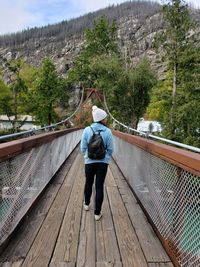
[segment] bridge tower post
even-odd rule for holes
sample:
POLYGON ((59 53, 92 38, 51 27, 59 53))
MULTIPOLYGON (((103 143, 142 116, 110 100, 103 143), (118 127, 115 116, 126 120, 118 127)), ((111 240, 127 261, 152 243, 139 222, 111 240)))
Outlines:
POLYGON ((100 104, 103 100, 103 97, 101 92, 96 88, 85 88, 84 97, 83 96, 83 101, 80 106, 79 112, 77 114, 75 118, 75 122, 78 126, 83 127, 90 124, 92 120, 92 114, 91 116, 92 107, 95 103, 96 102, 100 102, 100 104))

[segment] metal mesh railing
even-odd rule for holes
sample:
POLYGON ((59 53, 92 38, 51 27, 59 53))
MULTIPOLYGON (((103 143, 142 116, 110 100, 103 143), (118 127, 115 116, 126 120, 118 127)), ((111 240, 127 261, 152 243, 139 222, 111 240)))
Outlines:
POLYGON ((173 255, 182 267, 200 267, 200 177, 195 175, 191 172, 175 165, 138 147, 127 142, 120 138, 115 137, 115 143, 114 158, 138 198, 145 209, 173 255))
POLYGON ((34 201, 60 167, 64 161, 80 141, 82 130, 78 130, 66 134, 55 139, 48 143, 33 148, 29 151, 10 158, 0 163, 0 187, 1 191, 0 200, 0 246, 15 227, 30 207, 34 201))

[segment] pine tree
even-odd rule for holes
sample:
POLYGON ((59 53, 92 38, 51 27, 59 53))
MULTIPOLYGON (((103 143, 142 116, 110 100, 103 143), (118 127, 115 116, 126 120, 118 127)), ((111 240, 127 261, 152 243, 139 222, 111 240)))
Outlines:
POLYGON ((110 57, 115 54, 119 53, 117 41, 117 29, 115 21, 110 24, 107 18, 104 15, 99 21, 95 21, 92 29, 85 29, 85 41, 82 49, 79 56, 76 60, 73 68, 69 71, 68 75, 68 79, 75 82, 82 82, 83 86, 92 87, 95 79, 93 73, 89 67, 89 65, 93 57, 105 55, 105 56, 110 57))
POLYGON ((173 71, 173 75, 172 98, 172 104, 170 118, 170 125, 169 123, 170 131, 172 136, 174 135, 176 126, 175 123, 175 116, 177 105, 177 87, 181 84, 178 78, 179 66, 179 61, 182 50, 183 51, 190 41, 189 36, 189 31, 192 27, 192 25, 187 5, 184 4, 182 0, 172 0, 167 4, 163 6, 163 12, 166 28, 165 36, 166 40, 164 46, 169 64, 169 69, 173 71))
MULTIPOLYGON (((195 117, 191 118, 188 113, 188 107, 192 108, 192 103, 198 99, 199 99, 199 91, 196 89, 200 87, 199 62, 199 49, 197 45, 197 37, 195 33, 196 24, 191 18, 188 7, 182 0, 170 0, 167 4, 163 6, 163 16, 165 24, 165 30, 159 38, 162 42, 165 55, 165 59, 168 63, 167 67, 168 73, 172 73, 171 85, 172 93, 168 100, 171 101, 171 108, 165 113, 164 120, 164 133, 166 137, 182 142, 189 142, 187 136, 193 136, 199 127, 197 122, 196 129, 194 131, 194 127, 190 127, 191 120, 195 121, 195 117), (186 117, 190 118, 186 120, 186 117)), ((197 115, 199 111, 197 108, 197 115)), ((194 138, 190 138, 192 141, 194 138)))
POLYGON ((0 114, 5 115, 7 115, 8 119, 14 114, 13 110, 12 99, 12 93, 9 87, 4 83, 2 79, 0 79, 0 114))
POLYGON ((27 91, 27 87, 24 80, 22 79, 21 75, 21 71, 24 63, 23 60, 12 60, 7 62, 6 61, 6 65, 10 72, 11 72, 10 79, 9 90, 10 88, 10 93, 12 96, 12 102, 10 102, 9 98, 7 98, 8 104, 8 105, 12 104, 11 105, 9 108, 10 112, 9 113, 13 115, 14 115, 14 120, 10 121, 12 123, 13 129, 14 132, 18 131, 18 129, 22 126, 24 122, 20 123, 18 122, 20 107, 22 103, 21 102, 21 97, 23 93, 27 91))
POLYGON ((49 125, 54 122, 58 119, 58 115, 55 111, 55 107, 58 102, 58 101, 62 96, 64 89, 64 85, 63 79, 58 76, 55 66, 51 60, 47 58, 45 58, 42 62, 42 64, 39 76, 37 81, 36 88, 36 89, 32 98, 35 100, 35 110, 34 114, 39 122, 43 124, 49 125))
POLYGON ((139 119, 143 114, 149 102, 149 92, 156 79, 154 73, 153 73, 147 60, 144 60, 134 68, 128 71, 125 66, 126 65, 122 57, 119 52, 117 44, 117 30, 115 22, 110 25, 107 19, 104 17, 94 24, 94 28, 90 30, 86 30, 86 36, 85 44, 77 60, 73 69, 69 71, 68 79, 76 81, 82 81, 84 86, 91 87, 95 87, 104 92, 106 96, 110 110, 115 117, 126 124, 136 128, 139 119))

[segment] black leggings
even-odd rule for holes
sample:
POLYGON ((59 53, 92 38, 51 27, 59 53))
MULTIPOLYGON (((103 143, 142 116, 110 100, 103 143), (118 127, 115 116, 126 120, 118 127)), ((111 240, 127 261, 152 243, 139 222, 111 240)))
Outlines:
POLYGON ((95 200, 95 215, 99 215, 101 211, 101 207, 103 202, 104 194, 104 183, 107 171, 108 165, 109 164, 103 163, 92 163, 90 164, 86 164, 85 167, 85 173, 86 179, 84 192, 85 196, 85 204, 88 205, 90 204, 90 200, 92 193, 92 187, 94 182, 94 178, 96 174, 95 187, 96 191, 95 200))

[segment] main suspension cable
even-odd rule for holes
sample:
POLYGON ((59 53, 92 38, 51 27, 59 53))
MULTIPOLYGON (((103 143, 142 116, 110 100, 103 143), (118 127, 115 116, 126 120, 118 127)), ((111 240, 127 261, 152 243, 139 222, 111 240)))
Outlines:
POLYGON ((165 142, 165 143, 173 145, 178 146, 185 149, 191 150, 191 151, 200 153, 200 148, 195 147, 181 143, 167 139, 157 136, 150 134, 145 133, 132 128, 131 127, 124 124, 115 119, 111 113, 110 112, 107 105, 105 94, 104 95, 104 103, 107 111, 110 116, 113 120, 114 121, 118 124, 125 128, 129 131, 131 131, 138 134, 142 136, 142 137, 149 138, 160 141, 165 142))
POLYGON ((81 98, 78 105, 76 109, 70 116, 63 120, 54 124, 53 124, 38 128, 39 129, 33 129, 17 133, 10 134, 2 136, 0 136, 0 141, 21 136, 25 136, 35 134, 37 132, 44 130, 44 131, 49 129, 53 129, 57 127, 59 125, 63 124, 71 119, 78 111, 79 110, 83 100, 84 92, 84 88, 82 88, 82 93, 81 98))

